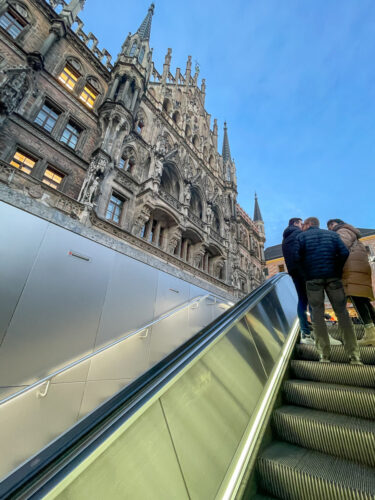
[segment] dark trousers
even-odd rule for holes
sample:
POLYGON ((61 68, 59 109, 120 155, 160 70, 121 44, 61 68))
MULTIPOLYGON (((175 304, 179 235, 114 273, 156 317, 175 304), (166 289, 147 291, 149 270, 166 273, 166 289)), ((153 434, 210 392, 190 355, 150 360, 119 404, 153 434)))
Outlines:
POLYGON ((308 300, 312 308, 313 314, 312 318, 316 343, 319 354, 329 358, 331 348, 326 324, 324 316, 325 307, 324 306, 324 292, 326 292, 335 313, 338 319, 339 326, 343 333, 343 338, 345 349, 348 357, 359 356, 359 350, 357 344, 357 340, 354 331, 353 326, 346 308, 346 298, 341 280, 336 278, 329 278, 327 279, 316 279, 307 281, 306 285, 308 300))
POLYGON ((375 324, 375 312, 369 298, 365 297, 350 296, 349 298, 356 310, 360 318, 365 325, 373 323, 375 324))
POLYGON ((304 334, 311 334, 308 326, 307 314, 308 300, 306 289, 306 283, 304 279, 300 276, 296 274, 292 274, 291 276, 295 286, 297 292, 298 298, 297 313, 299 320, 301 331, 304 334))

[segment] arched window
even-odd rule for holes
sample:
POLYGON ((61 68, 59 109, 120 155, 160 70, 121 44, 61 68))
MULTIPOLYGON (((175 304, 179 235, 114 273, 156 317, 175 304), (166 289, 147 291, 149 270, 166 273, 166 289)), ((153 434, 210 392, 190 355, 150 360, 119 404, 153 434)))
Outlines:
POLYGON ((172 106, 170 100, 167 98, 165 98, 163 102, 163 110, 168 114, 170 114, 171 108, 172 106))
POLYGON ((190 210, 191 209, 193 213, 197 215, 200 219, 202 219, 203 213, 203 211, 201 199, 198 192, 195 188, 192 188, 191 191, 190 210))
POLYGON ((193 140, 192 138, 192 142, 195 148, 198 149, 199 149, 199 139, 197 135, 194 135, 193 140))
POLYGON ((132 148, 127 148, 123 153, 120 159, 118 167, 132 175, 135 173, 136 161, 134 154, 134 150, 130 149, 132 148))
POLYGON ((171 195, 176 199, 179 200, 180 192, 180 186, 178 178, 172 167, 170 165, 166 165, 163 167, 163 171, 161 179, 161 185, 162 189, 171 195))
POLYGON ((140 52, 139 51, 138 61, 141 65, 142 64, 145 52, 145 48, 146 47, 142 46, 140 52))
POLYGON ((133 57, 136 51, 137 47, 137 42, 134 42, 131 48, 129 55, 131 57, 133 57))
POLYGON ((214 168, 214 159, 213 155, 210 155, 209 160, 209 164, 210 168, 214 168))
POLYGON ((186 138, 190 140, 191 136, 191 129, 190 125, 187 124, 185 128, 185 134, 186 138))
POLYGON ((229 162, 226 167, 225 176, 225 180, 230 182, 231 180, 231 168, 229 162))
POLYGON ((180 113, 177 111, 175 111, 172 117, 172 119, 178 126, 180 123, 180 113))
POLYGON ((213 209, 212 226, 215 232, 216 231, 219 235, 220 233, 220 219, 218 215, 217 210, 218 209, 214 208, 213 209))

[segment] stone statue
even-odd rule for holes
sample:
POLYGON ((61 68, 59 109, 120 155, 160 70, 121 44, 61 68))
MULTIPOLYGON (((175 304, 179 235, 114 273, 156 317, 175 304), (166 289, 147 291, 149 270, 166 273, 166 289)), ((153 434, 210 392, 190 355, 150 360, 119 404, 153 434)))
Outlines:
POLYGON ((184 202, 186 205, 190 205, 191 195, 191 186, 188 184, 185 189, 184 198, 184 202))
POLYGON ((213 213, 212 208, 208 205, 206 213, 206 219, 208 224, 210 225, 212 223, 213 217, 213 213))
POLYGON ((9 77, 5 83, 0 89, 0 114, 4 116, 9 115, 16 110, 23 98, 24 98, 29 86, 27 76, 27 70, 24 70, 19 71, 15 71, 9 72, 9 77))
POLYGON ((101 157, 92 160, 91 162, 81 189, 78 199, 82 203, 87 203, 89 204, 94 202, 97 193, 98 187, 100 182, 104 176, 104 173, 107 162, 105 158, 101 157))

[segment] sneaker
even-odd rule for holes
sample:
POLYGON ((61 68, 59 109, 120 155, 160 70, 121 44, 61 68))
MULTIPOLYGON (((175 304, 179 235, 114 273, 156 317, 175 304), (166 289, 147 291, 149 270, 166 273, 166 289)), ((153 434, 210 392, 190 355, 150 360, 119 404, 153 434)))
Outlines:
POLYGON ((351 356, 349 361, 350 365, 353 365, 362 366, 363 364, 358 356, 351 356))
POLYGON ((339 340, 337 340, 330 335, 329 334, 330 345, 342 345, 342 342, 339 340))
POLYGON ((319 362, 324 363, 329 363, 331 362, 329 358, 327 356, 321 355, 320 354, 319 362))
POLYGON ((315 342, 311 336, 311 335, 306 334, 302 334, 301 337, 300 343, 303 344, 311 345, 315 345, 315 342))

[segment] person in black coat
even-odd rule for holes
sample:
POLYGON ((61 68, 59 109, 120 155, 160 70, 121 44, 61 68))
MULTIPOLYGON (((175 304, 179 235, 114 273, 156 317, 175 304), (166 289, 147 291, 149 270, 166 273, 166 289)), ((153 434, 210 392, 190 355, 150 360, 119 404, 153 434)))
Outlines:
POLYGON ((302 218, 290 218, 288 227, 283 231, 282 251, 288 272, 294 283, 298 297, 297 313, 299 320, 301 332, 301 343, 314 344, 314 341, 310 333, 307 315, 308 300, 306 290, 306 284, 298 262, 296 259, 297 239, 298 235, 302 232, 302 218))
POLYGON ((343 332, 344 345, 351 364, 361 364, 357 342, 352 323, 346 308, 346 297, 341 279, 343 267, 349 255, 349 251, 337 233, 319 228, 319 220, 313 216, 304 221, 303 230, 297 237, 295 259, 300 266, 306 282, 307 297, 313 313, 312 318, 316 343, 321 362, 329 362, 331 352, 329 338, 324 316, 324 301, 326 292, 337 317, 340 328, 343 332))

